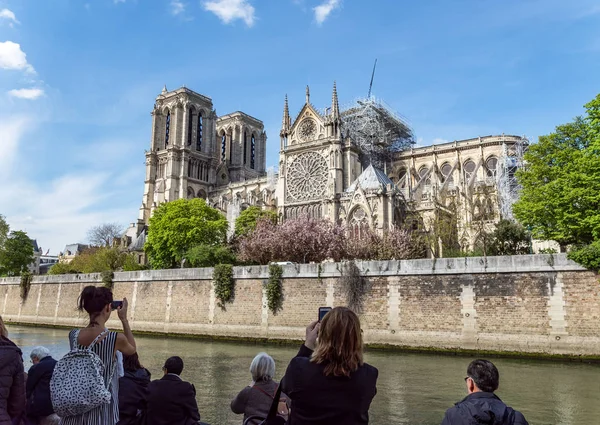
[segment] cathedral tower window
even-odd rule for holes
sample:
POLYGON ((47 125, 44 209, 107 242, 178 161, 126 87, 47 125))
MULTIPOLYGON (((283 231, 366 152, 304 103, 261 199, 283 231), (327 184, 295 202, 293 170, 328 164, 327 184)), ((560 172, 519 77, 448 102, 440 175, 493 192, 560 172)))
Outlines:
POLYGON ((188 160, 188 166, 187 175, 188 177, 192 177, 192 161, 190 160, 188 160))
POLYGON ((246 165, 247 163, 247 134, 244 130, 243 137, 243 164, 246 165))
POLYGON ((226 135, 223 131, 221 139, 221 161, 224 162, 226 158, 226 135))
POLYGON ((171 117, 170 110, 167 114, 166 120, 165 131, 165 149, 167 146, 169 141, 170 127, 171 117))
POLYGON ((229 162, 230 164, 233 163, 233 149, 234 151, 233 130, 229 135, 229 162))
POLYGON ((199 111, 198 116, 197 126, 196 149, 197 151, 201 151, 202 149, 203 126, 203 120, 202 111, 199 111))
POLYGON ((190 107, 189 114, 188 124, 187 141, 187 145, 190 146, 192 142, 193 125, 193 121, 194 109, 190 107))
POLYGON ((250 166, 253 170, 255 167, 255 138, 254 134, 252 134, 251 139, 251 145, 250 162, 250 166))

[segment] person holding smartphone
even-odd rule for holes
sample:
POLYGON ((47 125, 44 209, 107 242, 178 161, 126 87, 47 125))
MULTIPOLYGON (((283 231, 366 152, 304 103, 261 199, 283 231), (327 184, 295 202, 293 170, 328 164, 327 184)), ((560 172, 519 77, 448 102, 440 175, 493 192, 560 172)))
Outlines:
POLYGON ((306 329, 306 339, 296 357, 291 360, 281 384, 283 390, 292 401, 291 422, 295 425, 364 425, 369 423, 368 412, 372 401, 376 394, 376 383, 379 370, 363 361, 363 343, 359 317, 347 307, 336 307, 327 312, 320 312, 323 316, 322 320, 311 323, 306 329))

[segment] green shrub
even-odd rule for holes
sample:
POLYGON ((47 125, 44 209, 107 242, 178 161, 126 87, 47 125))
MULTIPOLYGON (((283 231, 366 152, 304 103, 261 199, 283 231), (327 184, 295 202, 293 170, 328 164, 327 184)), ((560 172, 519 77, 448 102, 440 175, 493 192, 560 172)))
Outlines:
POLYGON ((233 301, 234 297, 234 289, 235 283, 233 277, 233 266, 230 264, 219 264, 214 267, 213 276, 215 291, 215 295, 218 301, 218 306, 225 310, 225 304, 233 301))
POLYGON ((194 267, 212 267, 221 264, 236 264, 236 257, 227 246, 214 246, 202 244, 193 247, 187 251, 185 257, 189 266, 194 267))
POLYGON ((78 271, 74 270, 69 263, 56 263, 49 269, 48 274, 52 275, 69 274, 74 274, 78 273, 78 271))
POLYGON ((268 282, 266 288, 266 294, 267 298, 268 306, 271 312, 276 315, 278 311, 282 308, 283 301, 282 286, 282 282, 283 268, 279 265, 275 264, 271 264, 269 267, 269 277, 268 282))
POLYGON ((568 258, 580 264, 586 268, 597 272, 600 271, 600 239, 590 244, 585 246, 575 248, 571 250, 568 254, 568 258))

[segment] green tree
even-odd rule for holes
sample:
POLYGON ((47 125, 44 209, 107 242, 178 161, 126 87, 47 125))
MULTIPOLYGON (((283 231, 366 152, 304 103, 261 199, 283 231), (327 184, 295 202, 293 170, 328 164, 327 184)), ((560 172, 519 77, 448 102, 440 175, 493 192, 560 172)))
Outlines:
POLYGON ((212 267, 221 264, 236 264, 236 257, 227 246, 213 246, 202 244, 192 248, 186 253, 185 258, 186 258, 188 267, 212 267))
POLYGON ((522 224, 531 229, 534 238, 558 241, 562 248, 570 244, 589 244, 600 237, 600 94, 594 100, 586 105, 586 117, 577 117, 573 122, 557 127, 555 132, 539 138, 539 142, 531 146, 525 155, 526 168, 518 172, 517 176, 522 187, 520 200, 513 206, 514 215, 522 224))
POLYGON ((11 276, 18 275, 28 270, 28 266, 34 262, 34 251, 31 239, 30 239, 24 231, 12 231, 6 240, 4 248, 0 253, 0 269, 2 273, 11 276))
POLYGON ((488 244, 486 251, 488 255, 518 255, 530 253, 530 235, 524 227, 518 223, 508 220, 503 219, 497 224, 495 229, 487 235, 486 239, 488 244))
POLYGON ((146 244, 144 248, 149 258, 151 266, 156 269, 177 267, 181 262, 189 248, 198 245, 218 246, 225 244, 228 225, 224 216, 217 210, 207 205, 203 199, 196 198, 194 199, 181 199, 163 204, 158 207, 150 219, 146 244))
POLYGON ((258 221, 264 219, 270 220, 274 224, 276 224, 278 218, 276 212, 268 210, 264 210, 257 206, 251 206, 241 212, 235 222, 235 236, 240 237, 245 236, 255 230, 258 221))
POLYGON ((78 255, 69 263, 60 263, 56 264, 49 270, 49 274, 87 273, 115 272, 116 271, 134 271, 144 269, 135 261, 134 254, 124 252, 115 247, 111 248, 102 247, 104 248, 90 248, 78 255))
POLYGON ((5 219, 5 217, 0 214, 0 251, 2 250, 7 239, 10 228, 8 224, 5 219))

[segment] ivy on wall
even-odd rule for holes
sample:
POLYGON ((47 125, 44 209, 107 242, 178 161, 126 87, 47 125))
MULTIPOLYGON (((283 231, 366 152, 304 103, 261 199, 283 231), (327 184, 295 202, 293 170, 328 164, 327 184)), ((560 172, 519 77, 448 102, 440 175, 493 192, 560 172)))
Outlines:
POLYGON ((20 294, 22 301, 26 301, 28 295, 31 287, 32 275, 30 272, 26 271, 21 273, 20 282, 20 294))
POLYGON ((111 271, 105 271, 101 273, 101 275, 103 286, 111 290, 111 292, 114 288, 114 280, 113 282, 114 277, 114 273, 111 271))
POLYGON ((266 288, 266 293, 268 305, 269 310, 275 315, 282 307, 283 302, 282 283, 283 268, 279 265, 275 264, 271 264, 269 267, 269 277, 266 288))
POLYGON ((370 288, 369 281, 363 276, 361 274, 360 270, 354 261, 349 261, 342 264, 341 273, 341 284, 346 300, 347 306, 356 313, 359 314, 363 312, 365 298, 370 288))
POLYGON ((214 267, 213 273, 213 277, 215 292, 215 296, 218 301, 218 306, 225 310, 225 304, 233 301, 234 297, 234 291, 235 283, 233 277, 233 266, 230 264, 219 264, 214 267))

